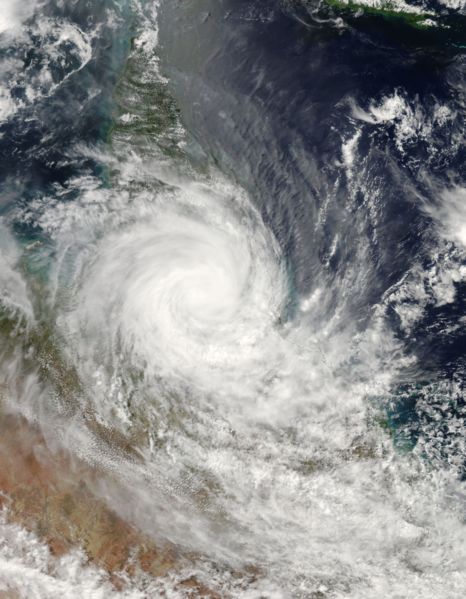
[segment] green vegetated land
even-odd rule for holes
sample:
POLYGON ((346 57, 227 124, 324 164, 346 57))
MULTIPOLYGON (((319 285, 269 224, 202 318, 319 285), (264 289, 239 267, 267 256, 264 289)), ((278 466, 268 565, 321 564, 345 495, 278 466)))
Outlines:
POLYGON ((359 11, 363 11, 367 15, 381 16, 390 19, 404 20, 402 21, 409 25, 421 29, 427 29, 438 23, 434 22, 435 14, 428 12, 419 12, 404 10, 394 2, 390 0, 380 2, 380 6, 373 6, 365 3, 357 2, 350 0, 324 0, 326 4, 339 10, 354 13, 359 11))

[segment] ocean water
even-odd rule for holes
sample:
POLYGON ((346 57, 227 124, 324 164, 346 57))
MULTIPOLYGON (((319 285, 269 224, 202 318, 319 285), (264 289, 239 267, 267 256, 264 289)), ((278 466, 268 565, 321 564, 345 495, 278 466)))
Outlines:
POLYGON ((102 474, 92 491, 116 513, 160 543, 171 543, 187 556, 182 571, 154 580, 128 580, 124 592, 113 588, 106 574, 87 562, 79 547, 60 561, 52 557, 43 541, 4 519, 0 524, 0 589, 15 588, 21 597, 195 596, 176 582, 193 576, 222 597, 273 598, 463 598, 466 590, 464 350, 465 346, 466 216, 465 150, 466 66, 463 3, 413 5, 416 11, 434 11, 438 23, 419 29, 399 18, 356 13, 313 2, 284 0, 106 1, 8 2, 0 20, 0 392, 3 411, 20 414, 41 430, 51 448, 64 448, 102 474), (117 445, 112 430, 127 442, 117 445))

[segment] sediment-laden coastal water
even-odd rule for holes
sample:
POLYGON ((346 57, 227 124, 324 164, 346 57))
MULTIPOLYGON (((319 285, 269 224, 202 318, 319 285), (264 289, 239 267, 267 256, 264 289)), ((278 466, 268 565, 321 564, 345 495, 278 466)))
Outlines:
POLYGON ((3 499, 0 523, 0 590, 14 597, 47 597, 463 598, 466 590, 465 416, 464 387, 466 241, 465 124, 466 103, 465 6, 461 3, 354 3, 304 0, 82 1, 7 1, 0 17, 0 484, 3 499))

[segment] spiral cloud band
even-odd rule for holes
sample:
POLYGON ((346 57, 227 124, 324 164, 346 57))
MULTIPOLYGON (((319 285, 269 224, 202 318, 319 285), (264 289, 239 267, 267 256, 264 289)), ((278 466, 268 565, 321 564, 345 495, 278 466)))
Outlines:
MULTIPOLYGON (((156 381, 166 389, 188 389, 221 397, 232 395, 250 399, 279 359, 281 316, 286 299, 285 273, 276 243, 240 193, 240 201, 223 191, 215 196, 201 186, 189 186, 178 190, 157 214, 144 199, 140 205, 141 214, 101 235, 84 267, 75 273, 77 294, 73 303, 78 308, 69 310, 63 321, 77 343, 84 364, 101 364, 101 371, 111 376, 138 372, 151 386, 156 381)), ((97 376, 89 372, 88 380, 97 376)))

